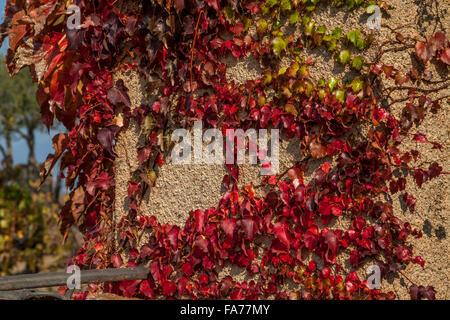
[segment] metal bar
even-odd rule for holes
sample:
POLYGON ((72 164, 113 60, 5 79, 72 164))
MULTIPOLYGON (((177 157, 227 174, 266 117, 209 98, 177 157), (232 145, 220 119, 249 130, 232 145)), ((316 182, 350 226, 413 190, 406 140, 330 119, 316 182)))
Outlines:
MULTIPOLYGON (((69 277, 73 275, 72 273, 58 272, 53 273, 31 274, 4 277, 0 277, 0 291, 41 288, 66 285, 69 277)), ((144 266, 133 268, 102 269, 88 270, 80 270, 80 283, 105 282, 125 280, 143 280, 147 278, 149 273, 149 268, 144 266)))
POLYGON ((10 292, 6 291, 4 292, 0 291, 0 300, 66 300, 65 297, 55 292, 49 292, 30 290, 22 290, 20 291, 10 292))

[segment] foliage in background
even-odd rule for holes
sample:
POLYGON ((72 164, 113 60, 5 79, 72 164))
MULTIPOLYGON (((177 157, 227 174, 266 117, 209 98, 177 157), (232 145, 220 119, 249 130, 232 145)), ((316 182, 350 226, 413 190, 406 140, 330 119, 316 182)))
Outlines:
MULTIPOLYGON (((74 262, 85 268, 132 266, 145 263, 150 265, 151 275, 144 281, 124 281, 104 285, 103 290, 130 296, 153 298, 195 298, 390 299, 395 293, 370 290, 354 271, 345 271, 336 257, 347 252, 346 260, 355 270, 370 262, 379 265, 383 277, 390 273, 401 273, 410 262, 424 266, 423 258, 413 255, 410 238, 421 238, 421 232, 398 218, 389 202, 379 200, 382 194, 401 192, 406 205, 413 209, 417 199, 407 191, 406 172, 411 171, 418 186, 438 176, 444 171, 436 162, 425 168, 413 167, 420 154, 418 150, 399 151, 403 140, 410 139, 441 149, 439 144, 428 140, 421 132, 413 132, 429 112, 438 112, 443 96, 433 100, 426 94, 439 91, 419 89, 420 85, 429 81, 429 72, 424 72, 430 59, 449 65, 449 41, 441 31, 423 42, 397 34, 392 43, 378 44, 372 35, 354 29, 345 34, 338 28, 331 30, 314 23, 314 11, 318 5, 333 5, 346 10, 356 10, 375 1, 277 0, 258 1, 212 0, 140 1, 124 0, 74 1, 82 13, 80 28, 70 30, 65 27, 69 16, 65 2, 52 0, 38 1, 11 0, 7 2, 5 21, 0 30, 11 39, 6 62, 11 75, 28 65, 35 81, 39 81, 37 98, 45 124, 49 127, 56 117, 69 131, 53 137, 55 153, 49 156, 40 173, 45 180, 59 159, 62 169, 67 169, 66 185, 72 191, 60 214, 62 234, 66 236, 71 225, 77 224, 84 233, 86 240, 74 262), (287 137, 299 137, 303 156, 288 172, 268 178, 265 185, 270 189, 263 198, 257 198, 252 185, 238 189, 239 167, 230 165, 223 181, 227 190, 216 208, 192 211, 184 228, 160 224, 155 217, 144 216, 138 207, 147 190, 152 187, 159 167, 164 164, 169 120, 182 127, 190 127, 194 120, 203 120, 204 127, 233 128, 280 128, 287 137), (134 117, 146 134, 145 144, 139 147, 139 168, 128 185, 130 212, 118 225, 113 225, 115 137, 134 117), (316 84, 308 76, 313 61, 302 53, 309 46, 332 52, 338 63, 348 66, 359 75, 346 84, 336 78, 322 79, 316 84), (160 99, 151 105, 142 105, 132 112, 125 82, 112 82, 113 73, 135 68, 160 99), (226 66, 219 60, 228 53, 238 58, 249 54, 259 62, 264 74, 263 78, 241 85, 226 82, 226 66), (401 70, 379 62, 388 50, 413 50, 422 61, 421 69, 401 70), (393 91, 406 91, 409 95, 398 118, 379 102, 379 97, 389 97, 393 91), (230 276, 218 278, 220 268, 230 264, 243 268, 254 280, 241 282, 230 276), (328 160, 316 171, 312 182, 305 185, 303 179, 310 158, 328 160), (375 43, 380 52, 374 61, 367 61, 363 51, 375 43), (299 28, 299 38, 282 32, 283 20, 299 28), (350 227, 345 230, 330 227, 337 217, 348 220, 350 227), (367 125, 368 133, 363 138, 353 129, 362 124, 367 125), (291 58, 290 66, 280 68, 281 58, 291 58), (320 267, 309 256, 315 253, 324 264, 320 267), (144 231, 150 236, 144 245, 139 242, 144 231), (123 262, 121 254, 126 249, 130 260, 123 262), (285 284, 298 283, 295 290, 286 289, 285 284)), ((434 287, 411 284, 411 298, 435 299, 434 287)), ((389 8, 384 1, 376 1, 384 11, 389 8)))
MULTIPOLYGON (((29 72, 26 69, 18 73, 14 80, 11 79, 4 65, 0 65, 0 134, 5 140, 6 144, 6 148, 0 145, 0 151, 4 159, 5 165, 12 168, 12 143, 14 138, 13 135, 17 136, 26 141, 29 150, 28 163, 37 167, 38 165, 34 155, 35 131, 44 127, 42 123, 38 104, 36 102, 36 92, 37 88, 36 84, 31 81, 29 72)), ((5 58, 0 56, 2 60, 5 58)))
POLYGON ((53 270, 62 267, 71 245, 62 246, 61 236, 58 231, 58 213, 60 209, 59 194, 61 179, 48 180, 38 191, 39 173, 40 166, 35 157, 35 132, 44 128, 41 118, 40 109, 36 101, 36 95, 37 85, 33 83, 27 70, 22 70, 12 80, 3 64, 0 67, 0 155, 2 159, 0 167, 0 275, 6 275, 25 272, 30 273, 53 270), (27 163, 17 165, 13 165, 13 143, 22 138, 26 143, 29 153, 27 163))
POLYGON ((8 185, 0 184, 0 276, 14 274, 19 272, 32 273, 46 271, 54 271, 63 266, 67 256, 67 246, 63 247, 60 237, 57 232, 58 215, 59 205, 52 203, 51 193, 33 193, 27 188, 14 183, 8 185))

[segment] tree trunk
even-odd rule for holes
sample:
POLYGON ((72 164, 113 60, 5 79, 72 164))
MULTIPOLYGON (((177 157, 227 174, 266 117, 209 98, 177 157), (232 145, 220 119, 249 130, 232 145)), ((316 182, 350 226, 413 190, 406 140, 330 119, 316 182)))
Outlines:
POLYGON ((7 169, 12 169, 13 167, 13 155, 12 142, 11 133, 9 130, 5 130, 5 134, 6 146, 7 150, 6 150, 5 163, 7 169))
POLYGON ((28 161, 28 165, 30 165, 34 167, 38 172, 39 168, 39 165, 36 159, 35 154, 35 137, 34 128, 29 128, 28 131, 27 140, 26 138, 27 145, 29 149, 28 161))
POLYGON ((27 176, 26 178, 28 181, 31 180, 39 179, 39 164, 35 156, 35 128, 31 127, 27 129, 27 135, 24 137, 27 144, 29 150, 27 168, 27 176))
POLYGON ((59 205, 60 198, 59 200, 61 188, 62 183, 62 179, 60 175, 60 173, 59 171, 57 175, 55 175, 56 182, 55 180, 55 186, 53 192, 53 199, 54 203, 58 203, 59 205))

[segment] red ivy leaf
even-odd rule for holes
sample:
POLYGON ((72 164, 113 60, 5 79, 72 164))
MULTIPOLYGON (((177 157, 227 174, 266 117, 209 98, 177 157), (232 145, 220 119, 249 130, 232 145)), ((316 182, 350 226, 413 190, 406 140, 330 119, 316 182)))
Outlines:
POLYGON ((191 276, 193 274, 194 270, 191 263, 187 262, 183 264, 181 268, 185 275, 187 276, 191 276))
POLYGON ((154 298, 154 291, 147 280, 145 280, 141 282, 139 289, 139 291, 149 298, 152 299, 154 298))
POLYGON ((130 181, 129 183, 128 181, 128 197, 131 199, 139 188, 139 184, 130 181))
POLYGON ((420 189, 422 185, 426 180, 427 180, 428 176, 426 172, 424 170, 420 169, 416 169, 414 172, 414 178, 416 182, 417 186, 418 185, 420 189))
POLYGON ((97 135, 97 138, 100 143, 109 153, 115 157, 117 157, 117 155, 113 150, 113 142, 116 134, 120 129, 120 127, 113 125, 106 128, 100 129, 97 135))
POLYGON ((424 134, 420 132, 417 132, 414 136, 413 140, 418 142, 423 143, 427 142, 428 140, 424 134))
POLYGON ((174 0, 174 6, 178 14, 185 8, 185 1, 183 0, 174 0))
POLYGON ((429 167, 428 171, 427 172, 430 179, 434 178, 438 176, 442 173, 443 168, 435 162, 433 162, 429 167))
POLYGON ((290 247, 290 239, 289 235, 288 226, 286 222, 279 222, 274 225, 273 230, 275 237, 281 241, 289 250, 290 247))
POLYGON ((432 53, 428 45, 422 42, 418 42, 415 46, 415 51, 418 57, 425 63, 429 61, 432 57, 432 53))
POLYGON ((242 288, 236 288, 231 292, 230 297, 233 300, 244 300, 245 298, 244 292, 242 288))
POLYGON ((421 265, 421 266, 423 269, 425 264, 425 260, 423 260, 421 256, 417 256, 413 259, 413 263, 421 265))
POLYGON ((309 146, 312 158, 322 158, 327 155, 327 147, 323 145, 318 142, 314 141, 312 141, 309 146))
POLYGON ((448 65, 450 65, 450 47, 448 47, 441 53, 440 58, 442 62, 448 65))
POLYGON ((115 268, 119 268, 123 265, 123 261, 120 255, 118 254, 111 256, 111 261, 113 265, 115 268))
POLYGON ((251 241, 253 241, 255 237, 255 233, 257 232, 257 225, 253 218, 245 218, 241 220, 241 224, 244 230, 246 238, 251 241))
POLYGON ((333 252, 331 253, 335 256, 337 253, 339 246, 338 238, 334 232, 335 231, 330 230, 326 232, 324 238, 325 238, 325 242, 328 246, 328 248, 333 252))
POLYGON ((127 92, 128 90, 125 86, 123 81, 124 80, 120 79, 116 82, 116 87, 114 87, 110 88, 107 94, 107 97, 110 102, 115 106, 116 106, 122 103, 123 104, 130 109, 131 105, 130 99, 127 92))
POLYGON ((212 7, 217 11, 220 11, 220 4, 219 6, 220 0, 207 0, 208 4, 212 7))
POLYGON ((177 290, 176 286, 173 282, 169 281, 164 281, 163 285, 162 286, 163 290, 163 294, 168 297, 174 295, 177 290))
POLYGON ((164 279, 163 275, 161 271, 159 262, 155 261, 151 263, 150 268, 150 272, 153 278, 156 282, 161 283, 164 279))
POLYGON ((178 243, 179 227, 175 226, 173 226, 167 233, 167 237, 171 246, 173 250, 176 250, 177 248, 178 243))
POLYGON ((140 282, 140 280, 122 280, 120 283, 119 288, 126 297, 132 297, 136 292, 137 287, 140 282))
POLYGON ((233 283, 233 278, 230 276, 225 276, 219 284, 219 289, 222 297, 228 296, 230 290, 233 283))
POLYGON ((195 225, 195 230, 200 233, 203 232, 205 221, 205 212, 201 210, 197 209, 194 213, 195 225))
POLYGON ((416 198, 408 193, 405 193, 403 196, 403 200, 406 204, 407 206, 413 208, 411 209, 415 210, 416 200, 416 198))
POLYGON ((316 225, 315 227, 309 228, 304 235, 304 240, 303 240, 307 249, 311 251, 315 248, 319 239, 318 229, 316 225))
POLYGON ((237 224, 236 221, 236 219, 228 219, 226 218, 222 220, 220 224, 221 227, 224 231, 227 236, 232 237, 237 224))

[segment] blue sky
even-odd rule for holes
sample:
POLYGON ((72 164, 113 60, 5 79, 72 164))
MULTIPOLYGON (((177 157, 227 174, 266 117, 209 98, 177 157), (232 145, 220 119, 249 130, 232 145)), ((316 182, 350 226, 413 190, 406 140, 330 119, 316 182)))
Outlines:
MULTIPOLYGON (((50 135, 46 132, 36 132, 36 145, 35 149, 36 155, 37 160, 41 163, 43 163, 49 153, 53 153, 53 150, 51 141, 51 137, 57 133, 55 132, 51 132, 50 135)), ((27 159, 28 155, 26 144, 25 142, 16 138, 13 144, 13 159, 15 164, 21 163, 25 163, 27 159)), ((0 23, 3 22, 4 11, 5 5, 5 0, 0 0, 0 23)), ((6 39, 0 51, 4 55, 6 54, 6 50, 8 46, 8 42, 6 39)), ((4 140, 0 139, 0 143, 4 144, 4 140)), ((2 60, 0 63, 5 63, 2 60)), ((1 160, 1 154, 0 157, 1 160)))

